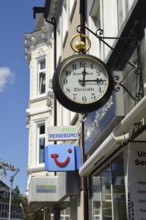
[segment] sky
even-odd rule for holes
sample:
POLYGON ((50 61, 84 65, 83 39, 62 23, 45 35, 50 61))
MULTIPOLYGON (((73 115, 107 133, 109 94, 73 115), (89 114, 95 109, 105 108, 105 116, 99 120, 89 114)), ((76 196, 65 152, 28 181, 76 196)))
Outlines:
MULTIPOLYGON (((29 67, 27 59, 25 58, 24 45, 24 34, 27 33, 33 32, 36 23, 33 17, 33 7, 40 6, 44 7, 44 0, 0 0, 0 68, 0 161, 5 161, 10 164, 14 165, 15 168, 19 168, 20 170, 14 179, 13 184, 14 189, 17 185, 21 193, 26 192, 27 178, 28 148, 28 130, 26 127, 26 108, 28 107, 29 97, 29 67)), ((10 183, 9 179, 14 173, 11 171, 6 170, 6 184, 10 187, 10 183)))

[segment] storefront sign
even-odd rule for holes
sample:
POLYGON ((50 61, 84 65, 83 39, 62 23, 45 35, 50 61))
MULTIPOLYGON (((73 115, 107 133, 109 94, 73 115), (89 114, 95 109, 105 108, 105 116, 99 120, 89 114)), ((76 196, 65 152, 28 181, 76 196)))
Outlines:
POLYGON ((71 144, 62 144, 58 145, 50 145, 46 147, 45 148, 45 170, 56 172, 57 171, 75 171, 75 170, 80 168, 81 164, 81 160, 80 147, 78 146, 74 146, 71 144))
MULTIPOLYGON (((99 137, 108 125, 108 128, 114 126, 114 121, 115 121, 120 117, 124 115, 124 107, 123 94, 123 90, 121 87, 120 90, 117 92, 113 92, 113 93, 108 102, 101 108, 97 111, 88 114, 88 115, 85 121, 84 135, 85 139, 85 153, 86 153, 91 149, 93 144, 99 137)), ((119 80, 121 80, 122 74, 122 72, 118 72, 114 73, 119 77, 119 80)))
POLYGON ((128 147, 128 158, 129 156, 128 163, 128 216, 129 216, 128 220, 138 220, 136 219, 146 220, 146 143, 140 143, 136 142, 138 143, 130 143, 128 147))
POLYGON ((76 140, 78 139, 78 135, 77 126, 52 126, 48 127, 48 140, 50 141, 54 141, 69 140, 76 140))
POLYGON ((36 193, 56 193, 57 189, 56 185, 37 185, 36 188, 36 193))

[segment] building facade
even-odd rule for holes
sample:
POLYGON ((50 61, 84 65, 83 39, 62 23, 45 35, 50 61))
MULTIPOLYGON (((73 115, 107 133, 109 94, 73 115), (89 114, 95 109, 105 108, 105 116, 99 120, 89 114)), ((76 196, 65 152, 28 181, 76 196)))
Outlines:
MULTIPOLYGON (((10 190, 9 186, 4 183, 4 182, 0 180, 0 220, 4 220, 9 218, 9 211, 10 211, 9 207, 10 203, 9 199, 10 195, 10 190)), ((16 193, 13 189, 12 194, 12 198, 11 213, 10 218, 14 220, 19 220, 24 219, 23 212, 21 206, 18 204, 14 203, 14 200, 16 196, 16 193)))
POLYGON ((145 214, 146 192, 145 187, 146 183, 145 170, 146 159, 145 116, 146 99, 145 94, 145 85, 146 79, 145 74, 146 38, 145 33, 146 21, 145 14, 146 2, 143 0, 116 0, 66 1, 46 1, 41 10, 36 8, 34 13, 36 18, 40 15, 34 32, 25 34, 25 44, 26 54, 30 68, 30 97, 29 106, 27 110, 27 119, 29 130, 29 149, 28 172, 28 196, 29 204, 36 209, 43 207, 47 212, 46 216, 51 219, 51 213, 54 213, 54 219, 60 219, 60 211, 67 207, 70 211, 70 216, 64 216, 61 218, 72 219, 95 219, 99 220, 106 219, 118 220, 123 219, 145 219, 145 214), (75 54, 70 45, 70 42, 73 36, 78 33, 82 33, 87 35, 91 41, 91 48, 87 53, 101 59, 109 68, 114 81, 114 90, 108 102, 102 107, 96 111, 88 114, 82 114, 71 112, 59 104, 54 96, 51 84, 53 75, 59 63, 71 55, 75 54), (44 148, 52 143, 48 139, 48 126, 68 126, 70 125, 77 125, 80 139, 71 143, 81 147, 82 154, 82 164, 78 172, 50 172, 45 170, 44 159, 44 148), (47 186, 53 186, 54 192, 48 190, 47 186), (78 25, 83 25, 77 28, 78 25))

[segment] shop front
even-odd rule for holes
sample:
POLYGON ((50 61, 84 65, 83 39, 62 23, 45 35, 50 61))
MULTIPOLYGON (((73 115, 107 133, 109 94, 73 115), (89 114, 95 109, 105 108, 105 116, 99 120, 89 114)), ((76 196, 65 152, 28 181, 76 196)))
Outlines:
MULTIPOLYGON (((81 167, 79 171, 80 176, 88 176, 89 192, 89 219, 100 220, 121 220, 146 219, 146 189, 145 191, 146 181, 145 171, 146 165, 146 127, 144 124, 139 128, 133 129, 134 126, 145 118, 146 96, 124 117, 118 115, 116 111, 118 102, 117 100, 120 100, 120 105, 122 99, 117 99, 113 98, 112 112, 114 112, 113 117, 108 116, 108 112, 110 112, 110 108, 108 104, 108 108, 104 113, 103 117, 97 118, 101 115, 97 112, 92 113, 88 115, 85 121, 85 153, 88 159, 86 161, 81 167), (106 125, 101 130, 100 123, 106 125)), ((103 112, 103 109, 99 110, 103 112)))
POLYGON ((126 192, 124 162, 124 158, 123 153, 120 153, 117 157, 110 161, 100 169, 97 169, 93 175, 91 176, 92 188, 91 192, 92 196, 93 210, 93 214, 92 219, 100 220, 101 219, 106 219, 104 220, 113 219, 121 220, 123 219, 127 220, 126 205, 126 192))
POLYGON ((145 219, 146 213, 146 178, 145 174, 146 164, 146 142, 131 142, 125 146, 119 152, 109 159, 99 167, 94 170, 90 177, 90 202, 92 207, 90 211, 91 219, 101 220, 102 219, 106 220, 111 219, 120 220, 145 219))

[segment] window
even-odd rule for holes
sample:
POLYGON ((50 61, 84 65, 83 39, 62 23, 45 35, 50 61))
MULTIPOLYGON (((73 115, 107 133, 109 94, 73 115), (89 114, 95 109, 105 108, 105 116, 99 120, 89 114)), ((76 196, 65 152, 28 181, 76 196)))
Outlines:
POLYGON ((93 180, 93 187, 92 185, 93 191, 93 218, 94 220, 98 220, 100 219, 101 205, 101 187, 100 180, 100 176, 93 176, 92 182, 93 180))
MULTIPOLYGON (((89 13, 90 16, 88 17, 89 21, 89 25, 92 30, 96 30, 101 28, 101 16, 100 12, 101 10, 100 2, 99 0, 95 0, 92 5, 90 10, 89 13)), ((91 46, 90 52, 94 55, 101 58, 101 42, 98 40, 97 39, 96 44, 94 43, 91 46), (95 47, 98 49, 96 50, 95 51, 95 47)), ((95 35, 94 37, 93 35, 89 33, 89 37, 91 41, 92 42, 95 42, 95 35)))
POLYGON ((69 11, 70 17, 70 21, 72 21, 74 14, 76 6, 77 1, 75 0, 71 0, 73 1, 69 1, 69 11))
POLYGON ((45 141, 45 124, 43 123, 42 125, 41 123, 38 127, 38 142, 39 156, 39 163, 44 163, 44 155, 45 141))
POLYGON ((99 0, 96 0, 94 3, 93 7, 92 5, 91 15, 96 28, 99 29, 100 27, 100 21, 101 23, 100 18, 100 4, 99 0))
POLYGON ((67 7, 68 5, 66 4, 68 4, 66 0, 63 1, 62 16, 62 30, 63 44, 63 48, 65 45, 68 34, 68 14, 67 7))
POLYGON ((42 60, 38 62, 38 95, 41 95, 46 93, 46 62, 44 58, 43 60, 42 60))
POLYGON ((134 0, 130 0, 128 1, 128 5, 129 11, 132 6, 134 2, 134 0))
POLYGON ((111 178, 110 174, 111 174, 110 170, 110 166, 109 166, 103 170, 101 174, 101 186, 102 190, 101 188, 102 204, 102 211, 103 219, 104 219, 112 220, 112 208, 111 191, 111 178))
POLYGON ((125 11, 124 13, 123 2, 123 0, 121 1, 122 0, 117 0, 117 11, 118 15, 117 13, 118 23, 118 29, 120 29, 122 25, 125 15, 124 16, 125 11))
POLYGON ((118 19, 118 23, 119 29, 120 29, 127 16, 128 13, 132 6, 134 2, 134 0, 117 0, 117 5, 118 19))
POLYGON ((120 155, 109 164, 96 175, 96 173, 92 178, 92 191, 93 197, 92 195, 93 203, 93 219, 100 220, 100 219, 109 220, 115 219, 118 220, 127 220, 126 207, 125 183, 125 181, 124 176, 125 178, 124 169, 124 164, 123 155, 120 155))
POLYGON ((112 174, 112 178, 113 196, 113 202, 114 218, 120 220, 125 219, 125 220, 127 219, 126 212, 126 205, 125 201, 126 201, 125 189, 124 172, 124 165, 122 156, 120 156, 114 161, 113 161, 111 166, 112 170, 111 172, 112 174))
POLYGON ((60 27, 61 29, 60 25, 61 27, 61 22, 59 19, 57 29, 57 43, 58 41, 57 48, 57 63, 59 63, 59 59, 61 55, 61 48, 62 50, 61 43, 61 34, 60 27))

